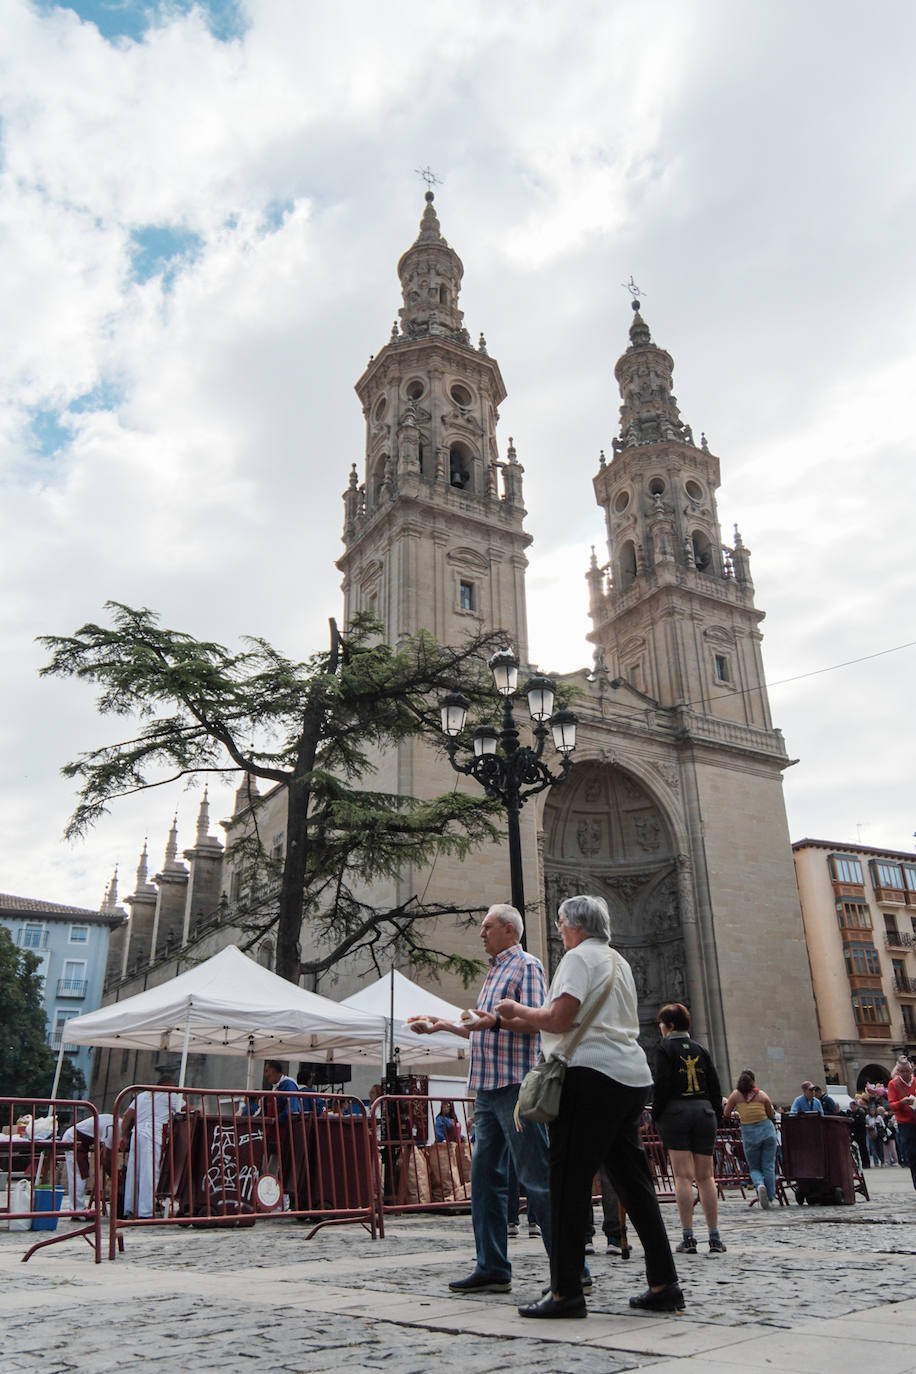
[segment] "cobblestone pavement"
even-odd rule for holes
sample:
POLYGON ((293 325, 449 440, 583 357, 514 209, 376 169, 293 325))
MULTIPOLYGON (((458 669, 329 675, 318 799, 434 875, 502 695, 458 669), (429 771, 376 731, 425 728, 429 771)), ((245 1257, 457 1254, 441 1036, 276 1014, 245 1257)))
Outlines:
MULTIPOLYGON (((419 1374, 448 1367, 469 1374, 497 1369, 570 1374, 650 1369, 657 1374, 776 1369, 782 1374, 834 1374, 836 1364, 880 1368, 883 1374, 913 1374, 916 1364, 916 1196, 907 1170, 889 1168, 867 1176, 873 1199, 850 1208, 781 1207, 762 1214, 734 1195, 722 1203, 720 1225, 729 1252, 720 1256, 701 1253, 678 1261, 689 1310, 683 1318, 632 1314, 626 1299, 645 1285, 639 1245, 629 1263, 599 1254, 591 1261, 595 1284, 586 1321, 530 1322, 517 1317, 516 1304, 536 1297, 548 1274, 540 1241, 512 1240, 513 1294, 472 1297, 449 1295, 447 1281, 470 1271, 473 1261, 470 1221, 466 1216, 427 1215, 388 1219, 385 1239, 373 1241, 360 1226, 329 1227, 308 1241, 306 1228, 281 1218, 239 1230, 128 1229, 123 1257, 97 1266, 82 1240, 57 1245, 19 1262, 34 1235, 0 1232, 0 1370, 92 1373, 129 1366, 172 1374, 207 1370, 327 1374, 379 1369, 394 1374, 419 1374)), ((663 1209, 673 1240, 678 1234, 673 1205, 663 1209)))

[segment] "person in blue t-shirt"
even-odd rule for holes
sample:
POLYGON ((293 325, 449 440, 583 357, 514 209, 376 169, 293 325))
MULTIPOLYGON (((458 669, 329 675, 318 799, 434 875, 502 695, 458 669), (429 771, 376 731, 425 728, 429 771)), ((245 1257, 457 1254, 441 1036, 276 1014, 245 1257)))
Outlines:
POLYGON ((822 1105, 815 1095, 815 1085, 812 1081, 808 1080, 801 1085, 803 1091, 793 1102, 791 1108, 791 1114, 813 1113, 823 1115, 824 1113, 822 1105))
MULTIPOLYGON (((272 1059, 266 1061, 264 1074, 267 1081, 276 1093, 298 1093, 298 1084, 285 1073, 281 1062, 272 1059)), ((301 1099, 297 1096, 279 1098, 276 1104, 277 1109, 275 1115, 277 1121, 286 1121, 290 1115, 297 1115, 301 1113, 301 1099)))

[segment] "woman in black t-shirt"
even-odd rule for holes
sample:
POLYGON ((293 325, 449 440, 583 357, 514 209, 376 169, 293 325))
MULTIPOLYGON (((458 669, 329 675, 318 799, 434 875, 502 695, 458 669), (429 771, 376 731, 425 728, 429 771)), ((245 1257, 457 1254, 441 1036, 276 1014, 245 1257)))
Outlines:
POLYGON ((690 1013, 681 1003, 670 1003, 660 1009, 657 1020, 663 1039, 657 1050, 653 1102, 653 1117, 669 1158, 675 1182, 675 1196, 684 1238, 676 1248, 678 1253, 697 1254, 697 1243, 693 1232, 694 1180, 709 1232, 709 1254, 725 1253, 726 1248, 718 1232, 718 1198, 713 1169, 716 1132, 722 1117, 722 1096, 718 1077, 707 1050, 690 1036, 690 1013))

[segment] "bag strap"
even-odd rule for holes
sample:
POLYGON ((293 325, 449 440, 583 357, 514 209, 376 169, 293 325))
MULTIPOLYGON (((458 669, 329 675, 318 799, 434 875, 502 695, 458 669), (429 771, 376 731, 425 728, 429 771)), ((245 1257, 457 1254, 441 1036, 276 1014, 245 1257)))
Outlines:
POLYGON ((611 948, 611 973, 602 995, 595 1000, 589 1011, 576 1028, 567 1045, 563 1048, 562 1057, 567 1058, 572 1056, 590 1026, 595 1019, 599 1011, 603 1009, 611 995, 616 979, 618 964, 616 952, 611 948))

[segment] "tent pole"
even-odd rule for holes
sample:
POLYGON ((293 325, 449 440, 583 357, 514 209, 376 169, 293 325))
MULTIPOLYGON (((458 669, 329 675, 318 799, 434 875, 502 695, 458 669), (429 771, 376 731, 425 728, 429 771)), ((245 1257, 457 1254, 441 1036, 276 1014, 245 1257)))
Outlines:
POLYGON ((56 1097, 58 1087, 61 1074, 65 1048, 65 1043, 62 1033, 62 1038, 56 1065, 50 1096, 52 1100, 56 1097))
POLYGON ((395 970, 394 964, 392 964, 390 974, 390 1011, 389 1030, 388 1061, 394 1060, 394 1014, 395 992, 395 984, 394 980, 395 970))
POLYGON ((185 1081, 190 1033, 192 1009, 192 1007, 189 1003, 185 1029, 178 1087, 183 1088, 185 1085, 185 1081))
POLYGON ((253 1036, 249 1035, 247 1054, 246 1081, 246 1091, 250 1093, 253 1087, 254 1073, 254 1040, 253 1036))

